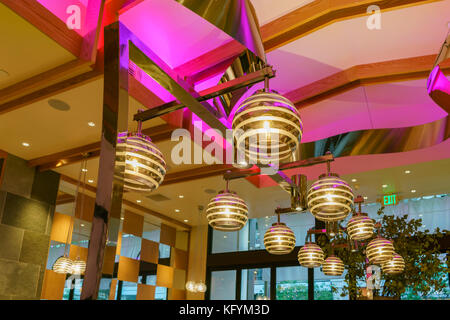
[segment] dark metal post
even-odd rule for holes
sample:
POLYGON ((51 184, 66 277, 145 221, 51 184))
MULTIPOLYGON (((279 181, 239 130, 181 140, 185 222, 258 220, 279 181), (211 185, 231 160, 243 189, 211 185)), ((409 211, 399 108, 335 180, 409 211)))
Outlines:
POLYGON ((120 221, 123 190, 123 183, 118 179, 113 178, 119 168, 116 164, 116 147, 118 132, 128 131, 128 75, 129 53, 128 43, 129 35, 127 30, 118 21, 104 28, 105 51, 104 56, 104 95, 102 129, 100 160, 98 176, 98 186, 89 244, 87 264, 81 297, 81 300, 90 300, 97 299, 100 282, 102 274, 104 256, 107 240, 111 243, 116 243, 120 221))

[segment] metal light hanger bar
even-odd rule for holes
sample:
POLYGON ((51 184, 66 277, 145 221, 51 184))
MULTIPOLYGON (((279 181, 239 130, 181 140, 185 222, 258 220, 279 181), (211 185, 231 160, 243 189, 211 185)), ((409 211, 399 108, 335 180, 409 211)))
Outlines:
MULTIPOLYGON (((332 154, 325 154, 327 155, 307 159, 293 162, 284 164, 280 164, 279 172, 285 170, 311 166, 313 165, 334 161, 334 158, 332 154)), ((239 179, 257 175, 260 175, 260 171, 253 169, 248 169, 232 172, 228 172, 224 174, 224 179, 232 180, 235 179, 239 179)))
MULTIPOLYGON (((270 65, 258 71, 253 72, 233 80, 228 81, 215 86, 203 91, 204 94, 196 99, 199 103, 234 91, 266 80, 275 77, 275 72, 270 65)), ((177 101, 172 101, 156 107, 134 115, 134 120, 146 121, 175 111, 186 107, 186 105, 177 101)))

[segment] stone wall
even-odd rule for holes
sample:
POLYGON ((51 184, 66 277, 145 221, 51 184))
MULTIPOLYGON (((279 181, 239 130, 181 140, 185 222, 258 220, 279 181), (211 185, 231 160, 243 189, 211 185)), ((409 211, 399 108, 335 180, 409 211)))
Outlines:
POLYGON ((52 221, 59 184, 59 174, 52 171, 40 172, 27 166, 27 161, 8 154, 3 164, 3 176, 0 182, 0 300, 11 299, 40 299, 42 285, 46 266, 52 221))

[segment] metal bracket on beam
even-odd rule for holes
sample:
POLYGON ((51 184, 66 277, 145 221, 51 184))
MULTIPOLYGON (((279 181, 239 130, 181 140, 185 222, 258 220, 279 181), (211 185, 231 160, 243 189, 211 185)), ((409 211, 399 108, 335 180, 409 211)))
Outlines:
MULTIPOLYGON (((198 102, 202 102, 234 91, 263 81, 266 77, 271 78, 275 77, 275 72, 270 65, 258 71, 254 72, 226 82, 202 91, 197 99, 198 102)), ((186 107, 186 105, 177 101, 172 101, 159 106, 134 115, 134 121, 146 121, 172 112, 186 107)))

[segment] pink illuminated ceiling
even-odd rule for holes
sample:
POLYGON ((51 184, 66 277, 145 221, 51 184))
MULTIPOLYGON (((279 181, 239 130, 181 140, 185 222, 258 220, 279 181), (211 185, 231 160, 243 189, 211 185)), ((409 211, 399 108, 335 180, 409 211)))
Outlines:
POLYGON ((146 0, 120 16, 120 21, 125 25, 166 63, 171 67, 174 68, 220 46, 232 40, 230 36, 175 1, 159 0, 146 0))
POLYGON ((76 28, 72 29, 79 34, 83 36, 85 35, 86 31, 84 27, 85 25, 86 10, 89 0, 36 0, 45 7, 62 21, 67 22, 73 13, 73 11, 68 9, 72 6, 77 6, 80 10, 80 19, 81 17, 80 29, 76 28))

